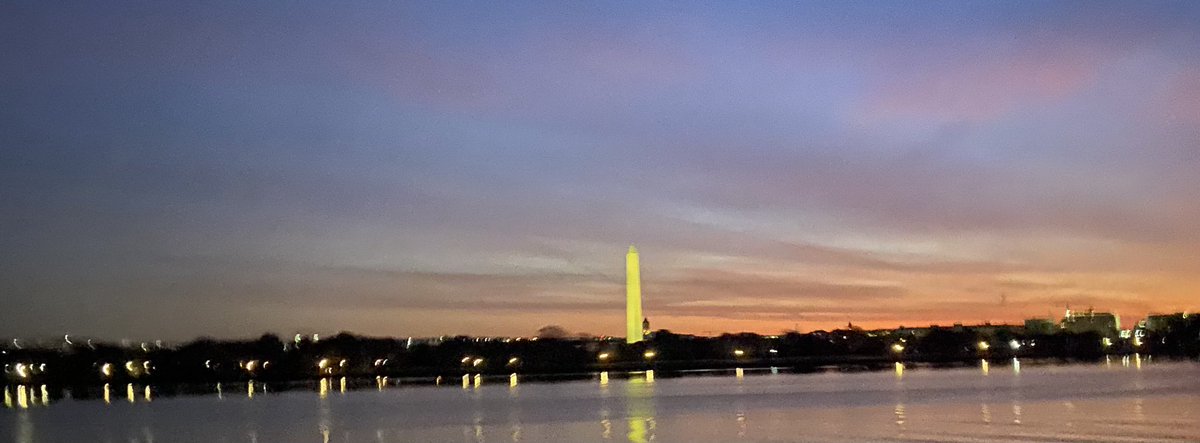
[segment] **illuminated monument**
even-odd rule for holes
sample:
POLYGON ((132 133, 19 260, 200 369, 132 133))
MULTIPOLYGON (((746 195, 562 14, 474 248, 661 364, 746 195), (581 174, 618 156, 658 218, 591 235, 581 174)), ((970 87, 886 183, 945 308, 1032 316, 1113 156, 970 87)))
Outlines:
POLYGON ((644 337, 640 280, 639 257, 635 246, 630 246, 626 258, 627 283, 626 288, 626 341, 630 344, 640 342, 644 337))

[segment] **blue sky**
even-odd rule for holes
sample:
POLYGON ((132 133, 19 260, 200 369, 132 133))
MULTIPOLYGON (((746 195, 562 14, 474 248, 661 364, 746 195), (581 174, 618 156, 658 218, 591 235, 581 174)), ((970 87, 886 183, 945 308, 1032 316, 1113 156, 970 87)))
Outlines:
POLYGON ((1129 321, 1150 311, 1196 309, 1200 202, 1200 8, 1189 2, 708 3, 420 2, 341 3, 127 2, 81 5, 36 2, 0 5, 0 238, 0 335, 87 334, 108 337, 248 336, 268 331, 352 331, 379 335, 529 334, 547 323, 598 334, 621 333, 623 251, 634 242, 642 252, 648 313, 656 327, 695 333, 831 328, 849 321, 878 326, 1016 320, 1059 312, 1067 304, 1117 310, 1129 321))

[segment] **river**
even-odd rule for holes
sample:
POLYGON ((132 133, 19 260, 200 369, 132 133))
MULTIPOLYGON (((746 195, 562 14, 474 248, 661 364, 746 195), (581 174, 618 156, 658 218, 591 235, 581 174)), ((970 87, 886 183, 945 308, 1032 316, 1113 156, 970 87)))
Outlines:
POLYGON ((59 400, 37 405, 37 386, 18 399, 15 386, 6 388, 9 408, 0 411, 0 438, 20 443, 55 442, 153 443, 158 442, 735 442, 854 441, 972 442, 983 441, 1200 441, 1200 364, 1188 362, 1155 362, 1147 357, 1114 357, 1099 364, 1052 365, 981 363, 973 368, 935 369, 898 366, 893 371, 792 374, 764 367, 713 376, 670 377, 643 373, 597 375, 589 380, 534 384, 517 377, 448 383, 441 386, 407 386, 393 382, 370 389, 343 390, 338 379, 314 388, 265 393, 259 385, 223 385, 221 395, 156 397, 141 386, 114 386, 108 400, 59 400))

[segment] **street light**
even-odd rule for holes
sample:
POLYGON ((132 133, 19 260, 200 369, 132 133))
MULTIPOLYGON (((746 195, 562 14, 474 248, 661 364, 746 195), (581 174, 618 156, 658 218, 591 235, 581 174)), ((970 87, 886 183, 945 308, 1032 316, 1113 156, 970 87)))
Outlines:
POLYGON ((656 356, 656 352, 654 351, 645 351, 643 356, 647 359, 652 359, 656 356))

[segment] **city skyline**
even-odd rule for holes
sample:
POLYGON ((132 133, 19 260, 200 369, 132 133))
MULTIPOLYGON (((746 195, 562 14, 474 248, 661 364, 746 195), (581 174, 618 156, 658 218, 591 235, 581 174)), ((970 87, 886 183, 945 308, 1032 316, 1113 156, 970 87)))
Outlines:
POLYGON ((624 323, 622 250, 639 245, 644 312, 656 328, 688 333, 833 329, 849 322, 869 328, 1010 322, 1091 307, 1130 318, 1200 309, 1200 173, 1200 5, 1193 3, 836 4, 680 5, 658 3, 591 5, 554 3, 266 5, 220 2, 199 4, 0 4, 0 164, 0 336, 55 337, 65 333, 110 338, 228 338, 306 330, 386 336, 527 336, 546 324, 601 335, 621 336, 624 323))

